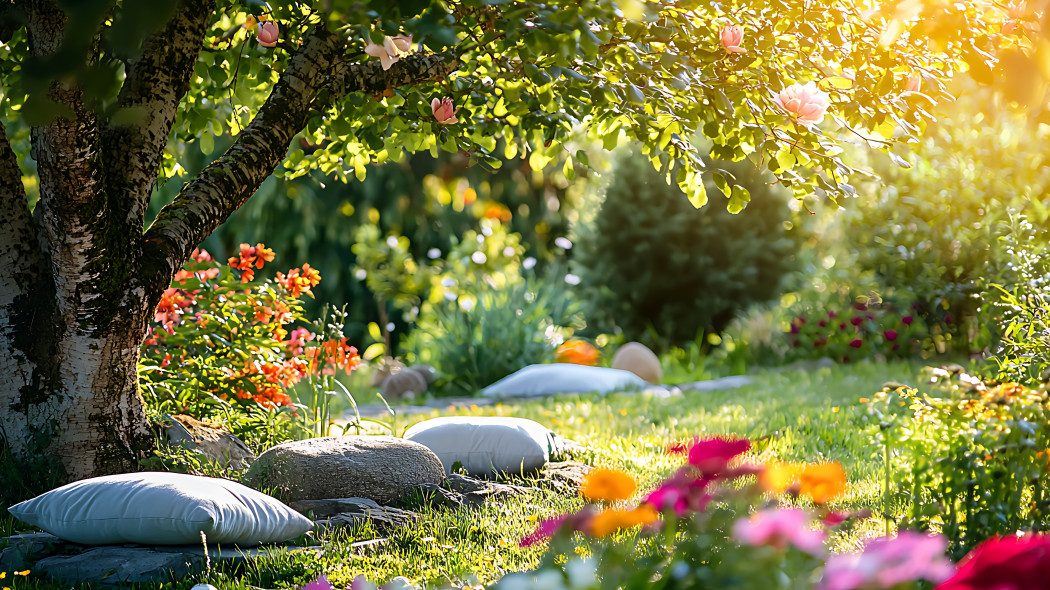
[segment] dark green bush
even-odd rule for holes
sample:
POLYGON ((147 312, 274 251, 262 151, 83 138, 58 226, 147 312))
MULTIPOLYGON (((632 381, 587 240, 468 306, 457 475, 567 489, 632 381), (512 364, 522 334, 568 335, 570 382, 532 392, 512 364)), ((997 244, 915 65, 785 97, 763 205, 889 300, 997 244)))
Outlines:
POLYGON ((796 243, 787 228, 790 214, 784 193, 774 191, 748 161, 721 165, 743 182, 751 194, 751 203, 738 215, 727 213, 725 197, 712 186, 708 186, 709 203, 697 211, 677 186, 669 186, 644 156, 632 155, 621 159, 606 194, 605 201, 589 231, 579 237, 576 272, 581 278, 580 297, 586 301, 585 314, 589 325, 606 331, 620 329, 628 339, 641 341, 661 350, 695 340, 699 332, 718 333, 750 303, 766 301, 779 294, 782 277, 795 266, 796 243))

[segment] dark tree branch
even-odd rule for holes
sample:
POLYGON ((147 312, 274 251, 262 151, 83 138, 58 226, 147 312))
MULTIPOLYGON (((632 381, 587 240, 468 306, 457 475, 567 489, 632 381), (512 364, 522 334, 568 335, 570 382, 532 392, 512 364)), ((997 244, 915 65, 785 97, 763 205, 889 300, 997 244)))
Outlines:
POLYGON ((335 98, 358 92, 375 95, 381 94, 386 90, 414 85, 426 82, 437 82, 445 79, 457 70, 459 64, 457 60, 446 54, 416 54, 402 58, 391 66, 390 70, 384 71, 379 61, 351 62, 344 60, 338 62, 332 73, 325 82, 326 86, 335 98))
POLYGON ((381 93, 388 88, 441 81, 456 70, 456 61, 441 55, 416 55, 403 58, 387 71, 382 71, 379 63, 350 63, 345 53, 345 41, 319 26, 293 56, 270 95, 255 117, 225 154, 207 167, 185 186, 177 198, 163 209, 145 235, 145 250, 140 279, 149 284, 154 303, 193 249, 250 197, 286 156, 289 144, 304 127, 309 116, 321 106, 320 95, 326 91, 325 101, 334 100, 349 92, 381 93))
POLYGON ((116 124, 109 120, 103 130, 103 159, 107 172, 106 189, 115 220, 122 213, 126 224, 121 224, 121 233, 126 236, 139 235, 142 230, 144 213, 157 177, 163 152, 176 115, 179 102, 189 89, 194 64, 200 51, 209 20, 215 8, 215 0, 181 0, 167 23, 144 41, 141 54, 126 63, 126 77, 118 97, 121 119, 132 123, 116 124))

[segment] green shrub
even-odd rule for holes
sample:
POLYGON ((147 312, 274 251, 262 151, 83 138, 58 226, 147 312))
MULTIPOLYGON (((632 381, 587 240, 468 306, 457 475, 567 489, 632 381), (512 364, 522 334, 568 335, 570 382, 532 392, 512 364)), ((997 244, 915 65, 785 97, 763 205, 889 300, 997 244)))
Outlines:
POLYGON ((579 237, 575 272, 581 277, 580 290, 589 324, 607 332, 620 328, 629 340, 640 340, 659 350, 693 341, 699 332, 718 333, 749 303, 769 300, 779 293, 782 277, 793 267, 796 244, 784 226, 790 215, 784 196, 771 188, 749 162, 726 165, 751 192, 751 202, 740 214, 729 214, 716 188, 708 187, 712 202, 697 211, 677 186, 670 186, 643 156, 622 157, 591 229, 579 237))
POLYGON ((869 418, 877 425, 877 436, 891 461, 892 486, 887 491, 887 505, 895 495, 905 508, 899 527, 940 531, 949 539, 952 555, 957 559, 980 542, 995 535, 1012 535, 1018 531, 1045 531, 1050 524, 1050 493, 1045 484, 1050 474, 1050 400, 1045 389, 1031 390, 1015 383, 984 383, 975 377, 943 369, 932 369, 931 382, 922 393, 904 386, 895 393, 887 389, 865 401, 869 418))
POLYGON ((941 333, 945 341, 938 349, 964 354, 990 349, 999 335, 995 331, 990 302, 999 298, 989 284, 1003 281, 1012 259, 999 242, 1011 211, 1025 211, 1036 226, 1047 224, 1050 187, 1050 169, 1045 162, 1047 128, 1030 121, 1021 121, 991 104, 990 92, 965 87, 966 98, 929 130, 922 142, 914 147, 907 170, 881 157, 871 161, 879 182, 858 183, 858 198, 846 204, 842 246, 852 252, 849 261, 857 273, 873 271, 882 297, 891 301, 906 300, 917 305, 915 310, 934 334, 941 333))
POLYGON ((1006 250, 1014 261, 1013 285, 1007 287, 999 286, 1000 300, 996 306, 1003 314, 999 321, 1002 334, 995 359, 998 364, 1000 378, 1029 382, 1045 382, 1050 380, 1050 285, 1050 263, 1047 259, 1050 249, 1047 245, 1045 231, 1040 231, 1025 218, 1012 219, 1011 231, 1003 240, 1006 250))
POLYGON ((444 376, 438 384, 440 395, 473 395, 482 388, 527 365, 553 360, 555 345, 575 328, 583 327, 576 306, 568 297, 565 290, 549 281, 531 278, 500 286, 496 286, 484 281, 474 285, 469 294, 453 295, 448 300, 435 304, 428 313, 422 314, 418 326, 407 338, 405 346, 412 354, 414 361, 434 365, 444 376))

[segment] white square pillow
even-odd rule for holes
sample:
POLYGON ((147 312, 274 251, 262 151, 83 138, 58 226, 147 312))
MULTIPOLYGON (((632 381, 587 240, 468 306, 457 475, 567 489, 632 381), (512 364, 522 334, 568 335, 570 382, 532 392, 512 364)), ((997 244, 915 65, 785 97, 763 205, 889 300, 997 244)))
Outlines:
POLYGON ((485 388, 481 393, 485 396, 519 396, 526 397, 551 395, 559 393, 588 393, 592 392, 605 393, 651 389, 664 389, 652 385, 631 372, 625 370, 565 363, 529 365, 485 388))
POLYGON ((141 472, 100 477, 74 482, 10 507, 9 512, 19 519, 66 540, 87 545, 134 543, 153 545, 200 544, 202 531, 210 544, 231 544, 249 546, 292 539, 313 528, 313 522, 274 498, 235 482, 222 479, 167 472, 141 472))
POLYGON ((523 418, 505 417, 445 417, 426 420, 415 425, 405 432, 404 438, 428 447, 441 460, 446 473, 450 473, 454 464, 458 461, 470 475, 483 475, 497 473, 516 473, 542 468, 560 448, 558 436, 537 422, 523 418))

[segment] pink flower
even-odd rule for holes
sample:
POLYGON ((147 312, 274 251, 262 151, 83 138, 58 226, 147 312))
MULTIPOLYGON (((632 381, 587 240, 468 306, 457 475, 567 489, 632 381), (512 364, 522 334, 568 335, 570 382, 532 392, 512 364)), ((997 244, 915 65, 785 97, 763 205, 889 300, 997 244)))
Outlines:
POLYGON ((773 97, 773 102, 798 123, 807 126, 821 123, 830 104, 828 94, 818 90, 815 82, 810 82, 805 85, 795 84, 783 90, 773 97))
POLYGON ((936 584, 950 578, 954 568, 944 554, 947 543, 944 537, 902 530, 896 538, 879 538, 868 542, 861 553, 846 553, 832 555, 827 561, 817 590, 851 590, 857 588, 890 588, 902 584, 919 580, 926 580, 936 584))
POLYGON ((455 115, 455 110, 451 98, 446 97, 442 99, 434 98, 431 103, 433 115, 439 124, 453 124, 459 122, 455 115))
POLYGON ((720 32, 720 42, 727 52, 736 53, 744 53, 747 49, 740 47, 744 34, 743 29, 737 25, 725 25, 720 32))
POLYGON ((908 92, 919 92, 921 88, 922 78, 920 74, 916 73, 911 75, 908 79, 906 83, 905 90, 908 92))
POLYGON ((383 45, 373 44, 369 38, 366 42, 365 52, 370 56, 379 58, 384 71, 389 70, 389 68, 403 56, 409 54, 411 47, 411 36, 399 35, 394 37, 386 36, 385 35, 383 45))
POLYGON ((257 39, 260 45, 265 47, 272 48, 277 45, 279 38, 279 28, 278 24, 272 21, 266 21, 258 24, 257 31, 257 39))
POLYGON ((561 530, 574 531, 580 531, 588 529, 595 512, 593 508, 587 506, 575 513, 568 513, 541 521, 534 532, 519 540, 519 545, 524 548, 549 539, 561 530))
POLYGON ((705 510, 712 497, 706 490, 707 486, 712 482, 712 478, 697 478, 691 475, 687 468, 682 468, 674 475, 668 478, 645 498, 644 502, 651 504, 659 511, 672 510, 680 517, 684 516, 690 512, 701 512, 705 510))
POLYGON ((334 590, 334 588, 326 577, 322 574, 315 580, 304 585, 300 590, 334 590))
POLYGON ((894 330, 890 329, 885 331, 884 334, 886 340, 891 342, 896 340, 899 334, 894 330))
POLYGON ((906 325, 910 325, 913 321, 913 317, 911 316, 904 316, 901 321, 906 325))
POLYGON ((743 544, 755 546, 767 545, 785 551, 789 545, 815 556, 823 555, 826 532, 811 529, 811 519, 808 513, 799 509, 770 509, 757 512, 749 518, 737 520, 733 526, 732 534, 735 539, 743 544))
POLYGON ((853 339, 849 344, 850 347, 855 348, 861 348, 863 344, 862 340, 860 339, 853 339))
POLYGON ((715 475, 724 470, 731 459, 750 450, 750 441, 746 439, 729 440, 717 438, 697 440, 689 451, 688 462, 699 470, 703 475, 715 475))
POLYGON ((863 318, 858 316, 850 319, 850 323, 855 326, 857 326, 863 322, 863 318))

